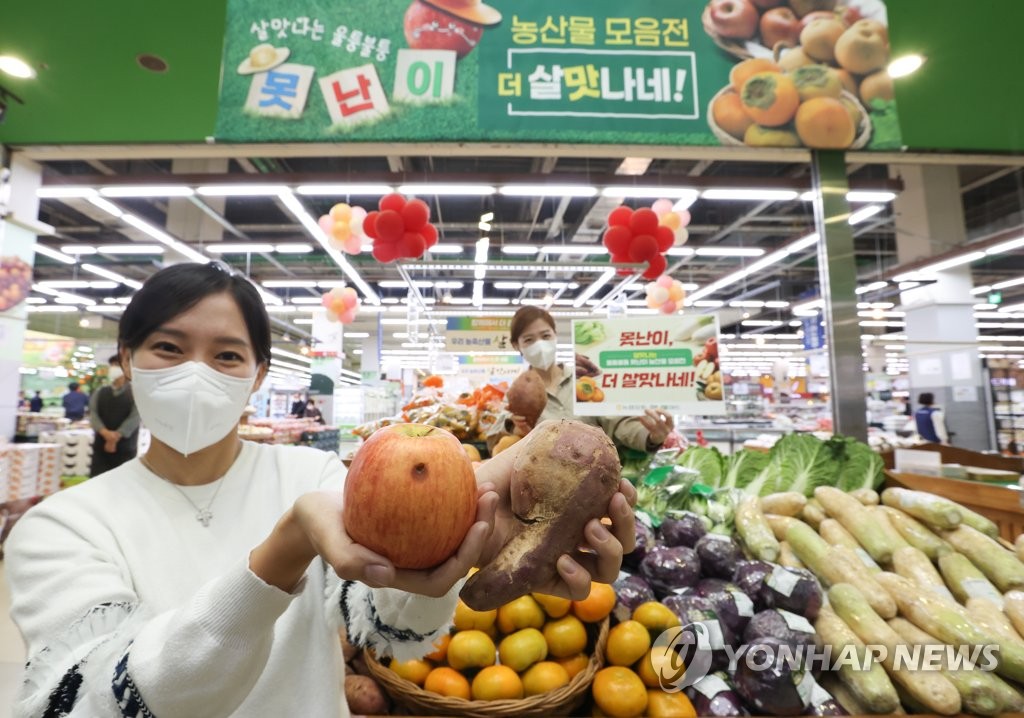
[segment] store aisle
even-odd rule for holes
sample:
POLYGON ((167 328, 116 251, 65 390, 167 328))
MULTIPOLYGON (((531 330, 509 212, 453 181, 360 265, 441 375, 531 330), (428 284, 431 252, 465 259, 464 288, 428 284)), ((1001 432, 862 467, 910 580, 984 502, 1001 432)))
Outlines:
POLYGON ((22 675, 25 653, 21 637, 9 616, 10 598, 4 573, 6 568, 0 559, 0 718, 9 718, 11 707, 22 675))

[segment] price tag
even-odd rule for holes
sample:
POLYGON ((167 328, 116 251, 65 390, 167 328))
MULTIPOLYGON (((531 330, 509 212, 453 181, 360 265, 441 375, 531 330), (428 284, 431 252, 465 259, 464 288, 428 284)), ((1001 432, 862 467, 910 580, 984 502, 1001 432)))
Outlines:
POLYGON ((819 687, 810 672, 807 672, 796 686, 799 697, 800 696, 802 703, 805 707, 813 703, 813 699, 814 689, 819 687))
POLYGON ((712 674, 698 681, 693 687, 693 689, 710 700, 720 693, 731 690, 729 686, 723 679, 716 675, 712 674))
POLYGON ((964 591, 970 598, 984 598, 993 601, 1002 611, 1003 607, 1003 596, 987 580, 981 579, 964 579, 961 584, 964 591))
POLYGON ((707 629, 709 645, 712 650, 723 650, 725 643, 723 633, 720 624, 716 619, 709 621, 701 621, 702 625, 707 629))
POLYGON ((800 577, 781 566, 776 566, 767 581, 767 585, 786 597, 790 597, 799 581, 800 577))
POLYGON ((721 541, 727 541, 731 542, 732 540, 730 536, 714 533, 707 533, 701 538, 711 539, 721 541))
POLYGON ((828 701, 833 699, 833 696, 824 689, 815 681, 811 691, 810 700, 810 704, 814 706, 819 706, 828 701))
POLYGON ((815 630, 812 624, 805 618, 796 614, 783 610, 778 610, 788 627, 792 630, 814 634, 815 630))
POLYGON ((855 552, 862 562, 869 568, 876 569, 880 569, 880 567, 868 553, 862 548, 858 546, 855 550, 855 552))
POLYGON ((754 607, 750 598, 744 593, 740 591, 732 591, 731 594, 734 600, 739 616, 746 618, 751 618, 754 614, 754 607))

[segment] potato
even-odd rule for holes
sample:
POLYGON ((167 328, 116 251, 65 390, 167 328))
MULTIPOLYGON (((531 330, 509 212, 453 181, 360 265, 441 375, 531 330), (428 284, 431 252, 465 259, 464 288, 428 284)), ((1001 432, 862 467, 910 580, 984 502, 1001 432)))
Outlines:
POLYGON ((528 425, 534 427, 547 405, 547 391, 544 381, 536 371, 528 370, 518 376, 512 384, 507 393, 506 398, 509 411, 515 415, 524 417, 528 425))
POLYGON ((350 713, 354 715, 384 715, 388 713, 389 707, 387 698, 380 686, 370 677, 358 675, 346 675, 344 689, 346 700, 350 713))
POLYGON ((584 526, 592 519, 602 517, 619 485, 621 472, 617 451, 608 436, 599 428, 573 420, 544 421, 526 436, 513 465, 510 481, 511 509, 518 521, 509 540, 490 563, 469 578, 459 595, 469 607, 479 611, 492 610, 518 597, 546 588, 557 576, 556 562, 562 554, 572 554, 583 539, 584 526))
POLYGON ((347 663, 351 661, 359 653, 360 649, 349 642, 347 638, 347 633, 344 627, 339 630, 339 638, 344 660, 347 663))

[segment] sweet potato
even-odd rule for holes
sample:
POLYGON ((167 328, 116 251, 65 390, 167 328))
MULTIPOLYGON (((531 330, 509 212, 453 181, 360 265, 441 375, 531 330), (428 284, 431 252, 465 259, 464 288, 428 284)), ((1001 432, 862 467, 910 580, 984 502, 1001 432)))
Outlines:
POLYGON ((389 704, 386 696, 381 688, 372 678, 360 675, 346 675, 344 685, 345 698, 351 715, 386 715, 389 709, 389 704))
POLYGON ((544 381, 538 373, 532 369, 524 372, 517 377, 510 387, 506 395, 508 409, 512 414, 523 417, 528 425, 534 427, 547 405, 547 391, 544 381))
POLYGON ((621 468, 614 444, 601 429, 576 420, 543 421, 524 438, 513 466, 510 480, 511 510, 517 521, 511 537, 493 560, 469 578, 459 595, 469 607, 479 611, 492 610, 518 597, 548 586, 557 576, 556 563, 562 554, 572 554, 583 540, 583 528, 591 519, 603 517, 620 481, 621 468))

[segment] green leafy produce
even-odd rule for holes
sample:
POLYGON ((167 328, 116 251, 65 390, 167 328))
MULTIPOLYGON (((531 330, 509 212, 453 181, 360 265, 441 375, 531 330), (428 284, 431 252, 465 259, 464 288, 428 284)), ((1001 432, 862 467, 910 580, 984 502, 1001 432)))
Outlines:
POLYGON ((780 491, 788 490, 781 486, 781 464, 777 461, 769 454, 768 460, 763 467, 751 481, 743 487, 744 492, 755 495, 762 496, 780 491))
POLYGON ((678 465, 697 471, 700 475, 700 480, 704 485, 715 488, 720 486, 725 468, 726 458, 714 447, 707 448, 695 446, 687 449, 677 461, 678 465))
POLYGON ((720 488, 742 488, 753 482, 769 462, 770 457, 768 453, 757 451, 751 451, 743 450, 725 458, 725 469, 720 488))
POLYGON ((587 345, 599 343, 605 340, 606 336, 605 328, 603 323, 599 321, 581 321, 575 325, 574 332, 575 330, 574 339, 576 344, 581 345, 587 345))
POLYGON ((696 478, 695 474, 680 467, 669 466, 656 468, 648 474, 644 480, 637 483, 637 497, 636 510, 647 518, 650 524, 656 529, 665 517, 675 512, 681 512, 689 509, 691 488, 694 484, 696 478))
POLYGON ((815 487, 833 485, 839 476, 839 466, 832 446, 808 434, 791 434, 781 438, 771 450, 771 460, 779 464, 779 484, 774 488, 778 491, 795 491, 811 496, 815 487))

